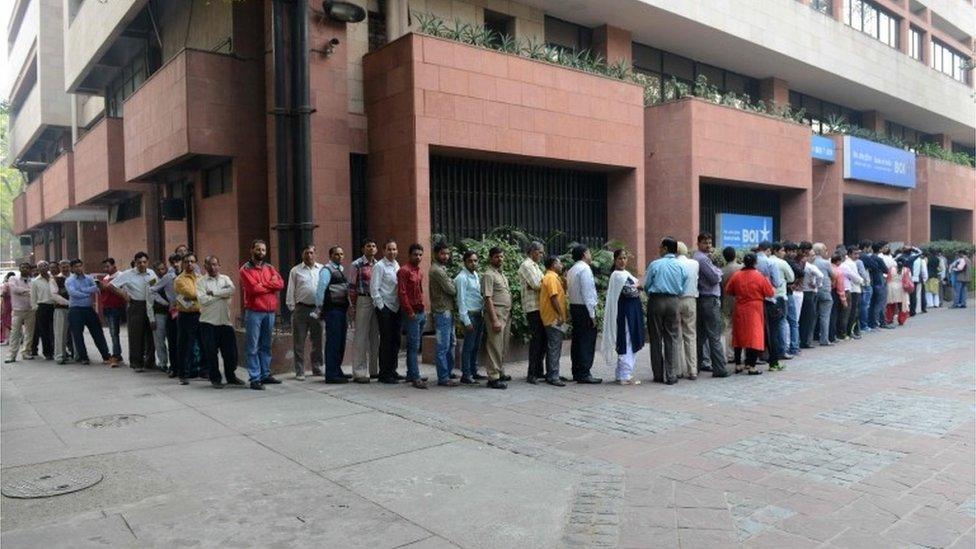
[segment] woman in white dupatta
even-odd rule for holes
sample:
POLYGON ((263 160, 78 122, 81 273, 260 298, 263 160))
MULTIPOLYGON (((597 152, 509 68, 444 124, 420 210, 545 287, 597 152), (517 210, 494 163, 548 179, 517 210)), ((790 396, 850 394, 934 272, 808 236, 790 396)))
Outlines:
POLYGON ((624 385, 637 385, 641 382, 633 377, 636 361, 636 354, 643 347, 645 330, 640 297, 640 285, 637 279, 626 270, 629 257, 626 251, 617 248, 614 252, 614 270, 610 277, 606 297, 602 344, 605 361, 610 366, 616 358, 616 369, 615 376, 618 383, 624 385))

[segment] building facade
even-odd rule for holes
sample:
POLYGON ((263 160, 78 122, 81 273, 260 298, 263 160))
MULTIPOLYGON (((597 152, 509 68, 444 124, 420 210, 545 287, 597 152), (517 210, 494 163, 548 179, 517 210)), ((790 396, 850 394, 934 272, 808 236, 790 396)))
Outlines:
POLYGON ((841 123, 900 140, 911 149, 940 148, 972 155, 976 137, 972 60, 976 9, 971 0, 628 0, 613 3, 537 0, 354 0, 366 12, 364 21, 344 23, 324 13, 322 3, 266 2, 17 0, 8 30, 10 60, 18 75, 7 95, 12 110, 10 164, 21 166, 31 182, 14 203, 16 231, 33 235, 35 257, 129 258, 140 249, 160 258, 183 242, 202 254, 216 254, 232 275, 254 238, 270 239, 274 262, 294 260, 296 243, 311 238, 321 251, 338 244, 355 257, 361 237, 428 243, 434 234, 457 240, 510 224, 557 243, 622 241, 646 263, 665 234, 690 242, 701 229, 721 235, 754 230, 771 239, 820 240, 832 245, 866 238, 916 242, 938 239, 975 240, 976 171, 971 167, 835 133, 841 123), (588 51, 641 75, 640 84, 530 57, 541 47, 570 59, 588 51), (494 48, 462 43, 489 28, 494 48), (433 16, 443 21, 441 38, 422 32, 433 16), (290 6, 308 9, 305 48, 300 17, 290 6), (743 107, 745 95, 767 106, 762 112, 743 107), (710 92, 678 98, 706 82, 710 92), (789 108, 795 119, 771 115, 789 108))

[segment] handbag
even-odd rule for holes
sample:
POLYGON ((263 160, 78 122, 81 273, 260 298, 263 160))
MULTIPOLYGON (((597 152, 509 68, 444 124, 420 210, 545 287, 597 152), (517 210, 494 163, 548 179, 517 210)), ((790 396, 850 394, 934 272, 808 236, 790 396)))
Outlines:
POLYGON ((914 283, 911 278, 910 273, 911 272, 906 269, 903 275, 902 280, 902 285, 903 289, 906 293, 910 293, 914 292, 915 288, 914 283))

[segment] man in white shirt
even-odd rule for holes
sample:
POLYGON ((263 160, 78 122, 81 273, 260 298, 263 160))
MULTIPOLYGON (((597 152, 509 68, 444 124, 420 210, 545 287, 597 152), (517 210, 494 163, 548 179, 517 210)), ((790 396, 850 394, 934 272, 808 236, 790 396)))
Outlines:
POLYGON ((531 336, 529 347, 527 382, 534 384, 544 377, 543 364, 547 350, 547 341, 546 328, 542 322, 539 310, 539 295, 543 274, 539 264, 544 254, 544 245, 539 242, 532 242, 527 252, 527 256, 520 266, 518 272, 520 281, 522 306, 528 323, 531 336))
POLYGON ((224 365, 224 374, 227 384, 244 386, 244 382, 235 376, 238 358, 235 331, 230 320, 229 303, 237 290, 229 276, 220 273, 220 262, 216 256, 208 256, 205 261, 205 269, 207 274, 199 279, 196 286, 201 311, 200 316, 200 331, 204 366, 208 368, 211 385, 217 389, 223 388, 217 357, 218 350, 224 365))
POLYGON ((310 244, 302 250, 302 262, 292 268, 289 274, 286 293, 286 305, 292 313, 293 353, 293 363, 296 379, 301 381, 305 379, 305 346, 306 338, 311 340, 311 357, 312 375, 323 375, 323 334, 320 320, 311 316, 316 310, 316 291, 321 270, 323 266, 315 261, 315 246, 310 244))
POLYGON ((687 276, 682 293, 679 298, 679 331, 682 343, 682 360, 678 361, 678 377, 696 380, 698 373, 697 346, 697 301, 699 294, 698 286, 700 266, 698 262, 688 257, 688 249, 686 243, 678 241, 677 261, 687 276))
POLYGON ((572 329, 571 354, 573 380, 578 383, 589 384, 602 383, 602 379, 593 377, 591 371, 594 358, 597 335, 596 318, 597 293, 591 267, 592 256, 590 250, 585 245, 578 245, 572 249, 573 266, 566 274, 572 329))
POLYGON ((31 305, 35 311, 35 334, 34 339, 40 342, 44 357, 48 360, 53 360, 56 349, 54 345, 54 313, 56 304, 68 305, 66 301, 59 295, 57 283, 49 271, 49 263, 41 260, 37 265, 38 276, 31 281, 31 305))
POLYGON ((400 343, 400 306, 397 291, 397 276, 400 266, 397 260, 398 252, 396 240, 389 240, 384 247, 384 257, 374 265, 370 282, 370 293, 377 315, 380 334, 379 365, 379 382, 384 383, 397 383, 401 378, 397 371, 397 361, 400 343))
POLYGON ((857 313, 859 309, 861 286, 865 281, 858 271, 856 261, 859 257, 859 251, 856 247, 852 246, 847 249, 847 254, 840 266, 844 282, 844 289, 847 305, 842 317, 838 319, 837 333, 839 339, 845 340, 849 337, 860 339, 859 335, 855 335, 852 328, 852 320, 856 321, 857 313))
POLYGON ((155 317, 153 309, 154 297, 151 289, 158 281, 156 273, 149 268, 149 259, 147 253, 140 251, 134 255, 134 267, 124 271, 113 277, 109 285, 110 290, 122 296, 127 304, 127 326, 130 368, 143 373, 147 367, 152 368, 155 364, 155 345, 154 341, 155 317))

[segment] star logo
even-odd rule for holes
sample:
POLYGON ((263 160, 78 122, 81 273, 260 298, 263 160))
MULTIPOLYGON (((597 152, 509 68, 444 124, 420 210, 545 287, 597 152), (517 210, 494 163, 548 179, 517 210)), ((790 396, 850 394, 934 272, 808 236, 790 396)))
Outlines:
POLYGON ((770 239, 771 231, 767 227, 767 223, 764 219, 763 227, 760 231, 761 236, 760 241, 767 241, 770 239))

